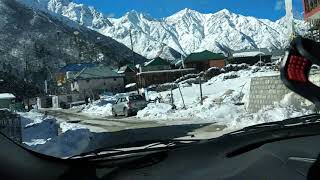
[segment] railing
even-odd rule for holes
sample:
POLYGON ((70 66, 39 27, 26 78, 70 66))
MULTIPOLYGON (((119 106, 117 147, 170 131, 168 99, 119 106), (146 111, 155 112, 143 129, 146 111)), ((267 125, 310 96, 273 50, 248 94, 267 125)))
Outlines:
POLYGON ((22 143, 21 122, 21 120, 19 116, 9 111, 4 110, 0 110, 0 131, 13 140, 19 143, 22 143))

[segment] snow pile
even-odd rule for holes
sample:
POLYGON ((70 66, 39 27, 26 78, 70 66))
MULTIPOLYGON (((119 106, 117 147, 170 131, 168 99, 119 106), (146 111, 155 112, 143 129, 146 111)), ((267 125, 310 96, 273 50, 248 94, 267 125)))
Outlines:
MULTIPOLYGON (((301 99, 291 93, 285 96, 281 103, 275 104, 264 109, 256 113, 251 114, 247 112, 247 107, 249 100, 250 81, 252 77, 275 75, 278 73, 263 67, 251 67, 253 68, 218 75, 202 85, 204 102, 201 106, 200 99, 199 84, 193 84, 189 86, 180 86, 186 107, 184 110, 182 99, 178 89, 173 90, 174 103, 177 107, 177 110, 170 110, 171 105, 161 104, 149 104, 148 107, 143 110, 139 111, 137 116, 142 120, 153 120, 170 125, 200 123, 210 123, 217 122, 218 124, 225 125, 230 129, 237 129, 251 125, 273 121, 277 121, 312 113, 310 106, 306 105, 305 103, 301 103, 301 99)), ((160 92, 162 93, 149 92, 149 96, 153 98, 159 98, 163 100, 170 95, 170 91, 160 92)))
POLYGON ((44 144, 41 144, 34 147, 32 147, 32 149, 38 152, 52 156, 59 157, 68 157, 79 154, 83 152, 88 148, 90 140, 92 137, 92 133, 87 129, 79 129, 75 130, 71 130, 67 131, 56 138, 54 138, 48 141, 44 144))
POLYGON ((269 122, 280 121, 290 118, 297 117, 314 113, 313 111, 307 108, 302 107, 300 108, 295 108, 295 107, 290 105, 290 106, 285 105, 285 106, 279 104, 277 105, 269 106, 262 109, 259 112, 250 114, 250 113, 243 112, 236 117, 236 118, 223 122, 219 122, 219 124, 225 125, 230 129, 240 129, 249 126, 257 124, 265 123, 269 122))
POLYGON ((32 150, 45 154, 52 156, 61 157, 67 157, 78 154, 82 152, 87 148, 89 143, 92 136, 90 130, 80 125, 63 122, 59 123, 57 120, 52 117, 33 111, 30 112, 20 113, 18 114, 21 116, 22 136, 22 142, 28 146, 32 150), (61 129, 61 134, 59 134, 59 129, 61 129))
POLYGON ((83 114, 96 117, 101 117, 112 116, 112 102, 109 101, 104 99, 99 99, 101 100, 95 101, 93 103, 86 106, 84 108, 82 111, 83 114))
POLYGON ((22 138, 22 142, 30 146, 47 143, 47 141, 57 136, 58 135, 58 131, 59 125, 57 124, 55 119, 36 112, 29 112, 27 113, 18 113, 21 117, 22 138))
POLYGON ((162 119, 166 118, 167 114, 169 114, 172 110, 172 106, 168 104, 161 103, 158 103, 154 104, 148 104, 148 106, 144 109, 138 112, 138 117, 146 117, 152 119, 162 119))
POLYGON ((76 123, 70 123, 64 122, 60 122, 59 125, 62 133, 64 133, 70 130, 86 129, 87 129, 87 127, 76 123))

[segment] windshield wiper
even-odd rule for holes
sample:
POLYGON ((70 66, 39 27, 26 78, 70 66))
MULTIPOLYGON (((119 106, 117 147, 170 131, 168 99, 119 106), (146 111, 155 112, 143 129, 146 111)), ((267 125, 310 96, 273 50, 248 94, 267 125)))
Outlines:
POLYGON ((85 159, 89 160, 92 159, 111 158, 119 156, 132 155, 138 155, 142 153, 146 153, 147 154, 159 152, 171 149, 174 149, 200 143, 201 141, 205 141, 206 140, 190 139, 171 139, 167 140, 138 141, 133 143, 120 145, 115 147, 109 148, 111 147, 97 149, 74 156, 67 158, 70 159, 85 159))

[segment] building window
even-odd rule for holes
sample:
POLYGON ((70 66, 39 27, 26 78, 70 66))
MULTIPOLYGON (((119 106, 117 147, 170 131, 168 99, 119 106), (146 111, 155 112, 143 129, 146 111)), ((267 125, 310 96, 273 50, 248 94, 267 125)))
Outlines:
POLYGON ((115 78, 112 80, 117 81, 117 79, 115 78))

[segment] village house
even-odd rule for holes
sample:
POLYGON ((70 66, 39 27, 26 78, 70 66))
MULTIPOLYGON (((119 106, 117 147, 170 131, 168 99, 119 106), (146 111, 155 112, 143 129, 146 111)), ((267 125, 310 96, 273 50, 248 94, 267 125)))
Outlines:
POLYGON ((73 77, 72 81, 71 82, 71 90, 74 91, 79 92, 81 97, 94 97, 98 94, 105 92, 119 93, 124 91, 124 76, 120 74, 119 74, 108 67, 101 65, 97 65, 99 66, 85 68, 73 77))
POLYGON ((119 68, 118 73, 124 76, 124 84, 126 85, 138 82, 136 80, 137 69, 132 65, 128 64, 128 65, 123 66, 119 68))
POLYGON ((221 68, 225 67, 226 63, 225 62, 226 57, 223 54, 219 53, 214 53, 207 50, 204 51, 196 53, 192 53, 188 56, 185 58, 184 63, 185 67, 188 68, 194 68, 199 71, 205 71, 212 67, 216 67, 221 68))
POLYGON ((270 63, 271 61, 271 56, 272 58, 271 52, 266 49, 255 49, 251 50, 248 50, 234 51, 231 56, 227 59, 227 64, 238 64, 247 63, 245 64, 253 65, 257 63, 261 60, 261 62, 266 63, 270 63))
POLYGON ((140 72, 156 71, 163 70, 170 70, 171 68, 171 64, 169 63, 170 62, 159 57, 156 57, 156 58, 152 60, 147 62, 142 66, 140 66, 140 72))
POLYGON ((59 71, 56 75, 56 81, 58 86, 61 86, 68 82, 67 80, 70 79, 76 74, 85 68, 91 67, 95 67, 97 65, 90 63, 79 63, 77 64, 69 64, 61 68, 59 71))
POLYGON ((156 58, 146 63, 142 66, 139 67, 140 71, 141 72, 137 73, 137 77, 138 87, 142 88, 143 87, 148 87, 146 86, 161 84, 175 81, 177 79, 187 74, 196 72, 194 68, 180 69, 173 69, 172 70, 170 62, 159 57, 156 58))

